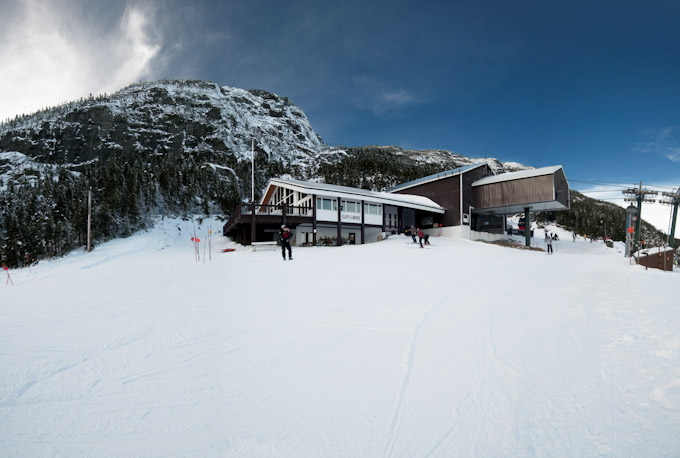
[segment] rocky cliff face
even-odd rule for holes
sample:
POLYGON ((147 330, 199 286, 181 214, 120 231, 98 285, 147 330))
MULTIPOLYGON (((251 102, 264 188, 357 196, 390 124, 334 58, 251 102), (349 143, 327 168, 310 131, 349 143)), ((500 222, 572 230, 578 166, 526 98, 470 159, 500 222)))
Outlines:
POLYGON ((116 157, 162 154, 181 152, 185 154, 210 153, 206 159, 218 162, 231 163, 250 156, 251 141, 255 140, 258 153, 266 154, 267 159, 287 163, 307 159, 325 147, 323 141, 312 129, 304 113, 287 99, 264 91, 221 87, 213 83, 200 81, 174 81, 135 84, 112 95, 73 102, 65 105, 20 118, 0 126, 0 151, 21 153, 38 162, 69 165, 96 160, 103 161, 116 157))

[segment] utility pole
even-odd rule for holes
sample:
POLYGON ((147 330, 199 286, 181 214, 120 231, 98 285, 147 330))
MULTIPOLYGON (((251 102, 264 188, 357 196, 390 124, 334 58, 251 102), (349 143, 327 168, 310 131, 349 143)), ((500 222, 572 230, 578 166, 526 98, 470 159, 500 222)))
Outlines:
POLYGON ((676 192, 663 192, 662 194, 666 199, 658 202, 665 205, 673 205, 671 229, 668 240, 668 244, 674 249, 674 235, 675 231, 678 208, 680 201, 680 187, 676 192))
POLYGON ((631 188, 621 191, 626 196, 624 200, 628 202, 637 202, 637 219, 635 229, 635 240, 632 252, 638 251, 640 246, 641 209, 642 202, 654 203, 656 199, 649 198, 646 196, 656 196, 659 192, 645 189, 642 189, 642 181, 640 181, 639 188, 631 188))
POLYGON ((255 187, 254 180, 255 175, 254 170, 254 138, 251 145, 251 244, 256 241, 257 237, 256 232, 256 207, 254 199, 254 191, 255 187))
POLYGON ((91 186, 88 192, 88 209, 87 232, 87 251, 90 252, 91 250, 91 208, 92 194, 92 190, 91 186))
POLYGON ((251 201, 254 205, 254 187, 255 189, 254 178, 255 174, 254 173, 254 140, 252 140, 251 149, 251 201))

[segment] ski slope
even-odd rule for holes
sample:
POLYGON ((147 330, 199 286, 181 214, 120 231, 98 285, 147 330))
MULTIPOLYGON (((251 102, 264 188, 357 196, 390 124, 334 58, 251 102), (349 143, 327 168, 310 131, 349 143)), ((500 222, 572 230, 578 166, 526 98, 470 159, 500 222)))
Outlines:
POLYGON ((617 248, 606 248, 601 242, 589 243, 554 228, 561 236, 554 255, 434 236, 431 248, 419 249, 402 236, 363 246, 293 248, 295 261, 282 262, 279 251, 252 251, 214 235, 211 260, 203 259, 209 226, 216 232, 220 224, 211 220, 197 226, 202 261, 196 262, 192 241, 194 223, 166 219, 153 230, 25 269, 9 271, 15 285, 0 284, 0 457, 17 457, 663 457, 680 456, 680 275, 630 265, 617 248), (224 247, 237 247, 234 253, 217 253, 224 247))

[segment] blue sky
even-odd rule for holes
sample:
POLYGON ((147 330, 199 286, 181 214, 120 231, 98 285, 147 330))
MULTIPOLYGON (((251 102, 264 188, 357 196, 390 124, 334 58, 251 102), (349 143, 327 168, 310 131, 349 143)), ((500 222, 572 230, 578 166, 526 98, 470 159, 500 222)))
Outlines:
POLYGON ((265 89, 289 98, 305 111, 315 129, 329 145, 395 145, 415 149, 440 148, 473 157, 491 157, 538 167, 562 164, 573 189, 592 189, 602 182, 593 197, 620 199, 620 186, 642 182, 668 192, 680 184, 680 1, 342 1, 144 1, 117 2, 61 0, 0 0, 3 15, 0 19, 0 119, 94 93, 112 92, 134 81, 166 78, 198 78, 236 87, 265 89))

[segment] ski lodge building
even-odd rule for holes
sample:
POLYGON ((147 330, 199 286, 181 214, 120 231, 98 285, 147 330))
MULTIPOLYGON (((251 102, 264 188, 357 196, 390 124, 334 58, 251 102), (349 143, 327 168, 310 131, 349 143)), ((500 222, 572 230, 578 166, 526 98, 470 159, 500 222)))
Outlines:
POLYGON ((293 232, 294 239, 291 243, 298 246, 307 245, 317 245, 362 244, 381 240, 385 233, 396 233, 403 230, 403 221, 429 221, 430 228, 445 212, 444 208, 428 198, 415 195, 400 195, 321 183, 279 179, 271 179, 259 204, 242 204, 225 228, 224 234, 241 243, 275 240, 282 224, 288 225, 293 232))
MULTIPOLYGON (((405 183, 383 192, 297 180, 271 179, 259 203, 241 205, 224 228, 224 234, 241 243, 276 240, 282 223, 288 225, 294 233, 293 245, 321 245, 362 244, 381 240, 388 234, 401 232, 412 226, 420 228, 431 235, 490 240, 499 239, 506 232, 507 216, 524 212, 527 222, 532 211, 553 211, 569 209, 569 186, 561 165, 495 175, 487 163, 483 162, 442 172, 405 183)), ((527 245, 530 236, 527 230, 527 245)))

